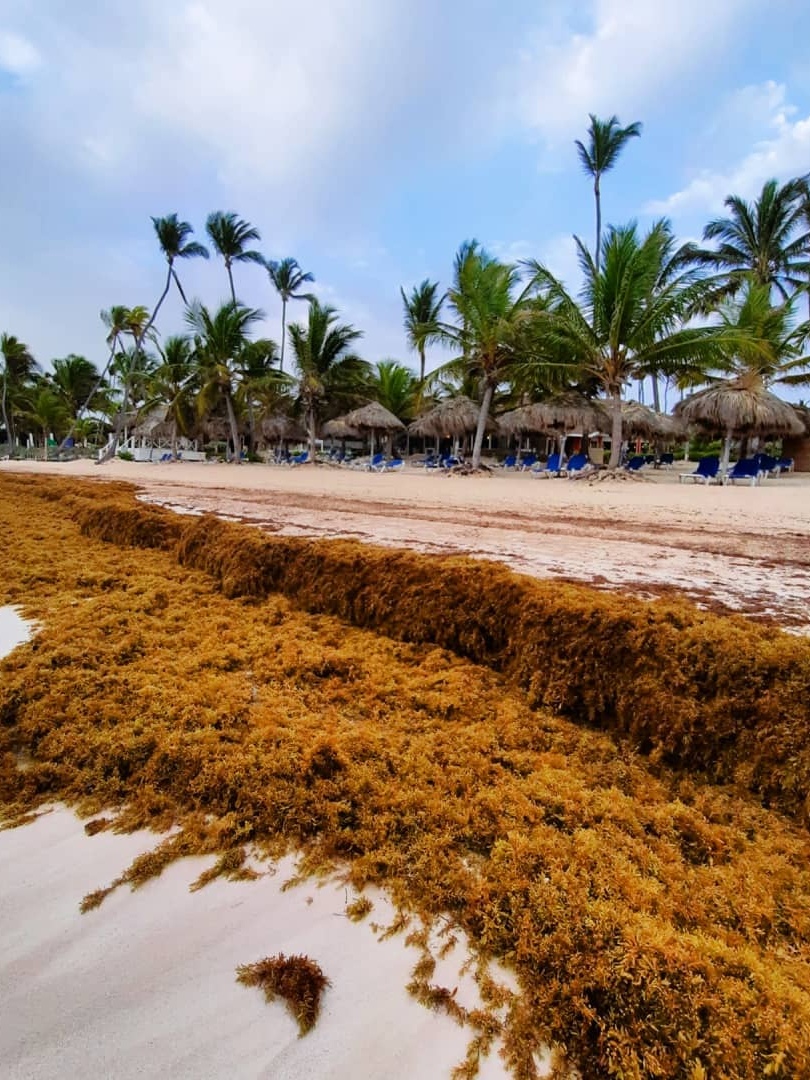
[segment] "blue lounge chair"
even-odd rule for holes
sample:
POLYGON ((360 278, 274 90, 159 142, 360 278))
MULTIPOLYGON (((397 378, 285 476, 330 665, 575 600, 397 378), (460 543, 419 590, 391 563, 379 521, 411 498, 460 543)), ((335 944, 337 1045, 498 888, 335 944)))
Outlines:
POLYGON ((384 471, 388 472, 393 471, 398 471, 404 468, 405 461, 400 458, 392 458, 384 463, 384 471))
POLYGON ((518 467, 521 471, 525 471, 533 467, 537 461, 537 457, 535 453, 530 453, 523 456, 518 464, 518 467))
POLYGON ((718 479, 719 468, 720 462, 718 457, 714 456, 703 457, 699 462, 697 469, 691 473, 682 474, 679 478, 679 482, 697 482, 709 484, 718 479))
POLYGON ((564 471, 567 472, 569 479, 571 476, 582 472, 589 463, 589 459, 586 454, 580 453, 574 455, 570 458, 564 471))
POLYGON ((516 467, 517 461, 517 457, 513 454, 509 454, 503 461, 500 466, 505 469, 512 469, 516 467))
POLYGON ((662 453, 659 458, 658 463, 658 468, 666 468, 671 470, 674 465, 674 454, 670 452, 666 453, 662 453))
POLYGON ((539 463, 534 466, 531 471, 531 475, 538 477, 549 477, 558 476, 561 468, 561 457, 559 453, 554 453, 549 456, 545 465, 539 463))
POLYGON ((632 472, 640 471, 647 463, 645 456, 637 455, 629 459, 625 465, 625 470, 632 472))
POLYGON ((305 451, 290 457, 290 465, 294 466, 306 463, 309 459, 309 451, 305 451))
POLYGON ((762 474, 762 470, 759 467, 756 459, 751 458, 749 459, 742 459, 735 463, 734 465, 724 478, 724 483, 733 485, 737 482, 745 482, 752 486, 759 485, 762 474))
POLYGON ((795 463, 793 458, 782 458, 777 461, 777 463, 780 473, 787 472, 793 472, 795 463))
POLYGON ((370 460, 367 467, 369 471, 378 471, 380 472, 384 471, 385 465, 385 454, 382 452, 377 452, 370 460))

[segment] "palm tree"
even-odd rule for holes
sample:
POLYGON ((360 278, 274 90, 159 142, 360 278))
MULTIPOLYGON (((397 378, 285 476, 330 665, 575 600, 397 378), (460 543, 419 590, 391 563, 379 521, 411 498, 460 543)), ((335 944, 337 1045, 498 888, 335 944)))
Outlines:
POLYGON ((261 237, 258 229, 241 219, 233 212, 216 211, 210 214, 206 222, 206 230, 216 251, 224 260, 228 276, 233 304, 237 304, 232 273, 233 262, 252 262, 264 265, 264 259, 258 251, 246 249, 246 245, 253 241, 259 241, 261 237))
MULTIPOLYGON (((74 420, 60 445, 59 450, 63 450, 75 432, 76 426, 93 402, 105 381, 116 354, 123 348, 122 340, 125 334, 132 331, 133 326, 139 328, 144 325, 148 316, 144 317, 145 308, 130 309, 121 305, 116 305, 107 310, 101 310, 100 317, 108 331, 106 341, 110 350, 105 366, 75 416, 74 420)), ((103 460, 107 460, 111 455, 106 451, 103 460)))
POLYGON ((534 328, 539 346, 555 357, 563 353, 576 363, 584 376, 596 379, 610 402, 612 415, 612 442, 609 466, 614 469, 619 463, 623 438, 622 396, 625 385, 644 371, 675 372, 687 370, 707 371, 718 364, 749 335, 726 327, 686 325, 712 287, 695 266, 668 270, 672 260, 672 231, 668 222, 659 220, 641 240, 635 224, 609 230, 603 240, 600 270, 582 240, 576 239, 584 282, 579 303, 550 271, 535 261, 526 264, 549 306, 536 316, 534 328))
POLYGON ((601 177, 614 166, 626 144, 631 138, 640 136, 642 128, 641 122, 635 122, 623 128, 615 115, 606 121, 599 120, 594 114, 590 114, 590 126, 588 130, 589 141, 587 146, 579 140, 574 140, 584 172, 593 177, 596 209, 596 269, 598 273, 600 259, 602 230, 601 223, 601 177))
POLYGON ((458 317, 458 325, 442 325, 443 339, 459 348, 462 355, 445 368, 459 370, 459 364, 466 374, 474 376, 482 387, 481 403, 472 456, 472 468, 479 468, 484 435, 495 391, 518 356, 527 316, 534 305, 530 287, 519 290, 520 276, 517 266, 500 263, 474 242, 463 246, 457 257, 454 286, 448 291, 450 305, 458 317))
POLYGON ((193 421, 193 411, 192 396, 195 391, 194 379, 196 371, 193 358, 191 340, 184 336, 171 336, 165 340, 160 351, 161 361, 152 373, 148 386, 147 407, 166 406, 166 419, 172 423, 172 456, 177 457, 177 441, 180 434, 189 435, 193 421))
MULTIPOLYGON (((52 363, 53 371, 50 377, 50 383, 59 395, 72 418, 77 416, 83 403, 99 382, 99 373, 97 367, 83 356, 71 354, 63 358, 54 359, 52 363)), ((93 401, 94 407, 102 403, 93 401)))
POLYGON ((315 280, 312 273, 302 271, 296 260, 290 256, 278 262, 270 261, 265 262, 271 282, 282 300, 282 324, 280 370, 284 371, 284 357, 286 333, 286 311, 287 303, 292 299, 301 299, 309 302, 314 298, 312 294, 300 292, 301 286, 315 280))
POLYGON ((802 276, 807 274, 807 261, 810 254, 810 232, 806 232, 807 183, 803 177, 781 185, 774 179, 766 181, 757 199, 751 205, 738 196, 728 196, 724 204, 729 212, 728 217, 711 220, 703 230, 703 240, 717 242, 716 249, 706 249, 691 244, 689 254, 701 265, 715 271, 721 294, 734 294, 751 275, 758 284, 774 287, 783 300, 802 285, 802 276))
POLYGON ((209 259, 208 249, 203 245, 194 241, 188 241, 194 230, 190 223, 178 220, 178 214, 174 213, 163 217, 152 217, 153 226, 162 252, 168 265, 165 287, 152 313, 147 329, 152 326, 174 280, 184 305, 188 303, 174 264, 179 259, 198 258, 209 259))
POLYGON ((242 354, 249 341, 248 335, 251 328, 264 317, 264 313, 236 302, 224 304, 214 313, 197 301, 188 308, 186 315, 187 323, 194 334, 194 357, 200 383, 197 402, 198 413, 202 414, 211 411, 221 400, 224 404, 231 434, 232 450, 231 460, 237 463, 241 461, 239 428, 236 414, 235 401, 240 378, 240 366, 242 354))
POLYGON ((404 325, 409 346, 420 355, 420 381, 425 382, 425 351, 427 346, 442 340, 440 321, 442 307, 445 299, 445 295, 438 296, 439 283, 425 279, 419 285, 414 287, 409 296, 400 288, 404 314, 404 325))
POLYGON ((810 383, 810 360, 806 348, 810 334, 810 323, 806 322, 796 325, 794 315, 795 297, 775 306, 772 302, 770 286, 755 282, 752 278, 745 287, 745 291, 737 302, 727 304, 720 312, 723 326, 739 334, 740 340, 718 368, 725 377, 752 379, 766 388, 775 383, 802 385, 810 383))
POLYGON ((371 374, 370 391, 373 398, 401 420, 406 421, 414 417, 419 399, 421 383, 415 376, 411 369, 392 359, 378 361, 371 374))
POLYGON ((58 392, 43 382, 28 395, 27 406, 23 411, 23 416, 41 431, 43 439, 43 459, 47 460, 48 444, 48 438, 50 434, 56 434, 63 429, 69 421, 69 415, 66 407, 58 392))
POLYGON ((154 340, 148 309, 141 304, 130 308, 113 308, 109 313, 101 312, 102 319, 111 328, 107 341, 112 345, 110 357, 100 379, 105 378, 108 370, 123 379, 123 402, 114 426, 111 438, 99 462, 103 463, 115 456, 121 431, 121 419, 125 420, 131 381, 138 378, 138 372, 147 371, 151 362, 143 351, 143 343, 147 335, 154 340), (134 344, 132 355, 128 354, 123 344, 124 334, 132 337, 134 344))
POLYGON ((336 409, 353 404, 368 383, 370 367, 350 349, 362 336, 362 332, 351 326, 339 324, 337 310, 314 299, 309 304, 307 325, 293 324, 288 328, 297 371, 297 387, 299 403, 304 413, 309 439, 310 459, 315 460, 317 425, 326 406, 330 405, 336 409))
POLYGON ((9 444, 13 447, 16 441, 16 436, 13 419, 14 407, 14 399, 38 370, 38 366, 28 347, 15 336, 4 333, 0 336, 0 351, 3 361, 3 371, 2 390, 0 394, 0 412, 9 444))

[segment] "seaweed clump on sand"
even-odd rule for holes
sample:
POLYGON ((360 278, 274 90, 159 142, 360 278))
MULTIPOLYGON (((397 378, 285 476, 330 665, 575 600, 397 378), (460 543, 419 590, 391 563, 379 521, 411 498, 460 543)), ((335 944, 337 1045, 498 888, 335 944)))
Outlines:
POLYGON ((460 1076, 474 1076, 478 1052, 497 1042, 514 1077, 535 1077, 538 1049, 556 1048, 556 1076, 761 1078, 810 1076, 810 839, 804 827, 808 789, 807 643, 680 605, 648 604, 569 587, 543 586, 467 560, 436 561, 351 545, 284 541, 217 521, 184 523, 178 538, 168 526, 159 545, 144 545, 133 492, 115 486, 1 477, 0 512, 5 548, 0 603, 19 602, 43 629, 2 663, 0 683, 0 812, 12 822, 59 798, 90 818, 111 811, 109 829, 174 829, 113 882, 85 900, 89 911, 115 886, 139 887, 184 855, 209 854, 217 860, 200 878, 250 876, 248 857, 300 852, 302 873, 339 869, 357 895, 369 884, 385 888, 401 912, 467 937, 476 955, 482 1007, 467 1014, 421 961, 411 986, 418 999, 467 1023, 475 1036, 460 1076), (499 959, 513 971, 516 989, 497 988, 485 975, 489 959, 499 959), (411 606, 416 589, 424 590, 421 622, 411 606), (520 642, 503 606, 511 603, 520 642))
POLYGON ((265 999, 272 1004, 278 997, 284 1000, 290 1013, 297 1023, 300 1037, 305 1036, 315 1025, 320 1013, 322 996, 330 982, 316 962, 304 955, 294 955, 287 957, 282 953, 248 965, 242 965, 237 970, 237 981, 248 987, 259 987, 264 993, 265 999))

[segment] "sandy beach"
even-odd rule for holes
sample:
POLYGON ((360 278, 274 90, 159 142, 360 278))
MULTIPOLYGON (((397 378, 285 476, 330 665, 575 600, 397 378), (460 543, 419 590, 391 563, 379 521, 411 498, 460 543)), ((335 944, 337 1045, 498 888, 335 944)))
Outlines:
POLYGON ((800 632, 810 631, 810 474, 794 474, 768 479, 759 487, 679 484, 679 474, 694 467, 680 462, 675 471, 647 472, 641 480, 597 482, 538 479, 513 472, 477 477, 434 476, 416 468, 388 475, 327 466, 288 468, 257 465, 109 463, 102 468, 87 460, 61 464, 33 462, 2 463, 0 470, 126 481, 138 485, 142 498, 187 514, 209 512, 285 534, 324 537, 342 537, 436 553, 461 553, 500 561, 517 571, 539 577, 575 580, 651 598, 677 591, 710 609, 735 611, 800 632))

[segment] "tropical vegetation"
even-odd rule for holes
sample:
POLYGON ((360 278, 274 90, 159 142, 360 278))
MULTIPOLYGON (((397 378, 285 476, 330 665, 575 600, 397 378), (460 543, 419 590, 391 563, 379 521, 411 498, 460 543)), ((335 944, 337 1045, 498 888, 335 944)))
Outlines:
POLYGON ((291 256, 270 259, 259 250, 261 230, 232 211, 215 211, 205 220, 208 247, 194 240, 194 226, 174 212, 151 219, 165 268, 153 307, 114 305, 102 313, 107 354, 98 361, 70 354, 40 366, 22 339, 6 332, 0 339, 0 440, 14 453, 27 442, 61 441, 61 449, 100 434, 107 458, 148 412, 176 452, 181 438, 209 444, 236 463, 263 445, 263 429, 306 431, 310 455, 314 458, 321 424, 364 402, 377 401, 406 424, 455 396, 471 399, 479 409, 476 431, 470 433, 471 465, 480 467, 491 414, 572 392, 606 405, 612 416, 610 465, 617 465, 625 436, 622 403, 651 385, 653 407, 661 409, 661 382, 683 392, 744 375, 767 386, 809 383, 807 302, 810 298, 810 186, 805 175, 782 183, 769 179, 753 201, 729 195, 724 215, 705 224, 702 243, 679 243, 666 219, 643 230, 635 223, 602 225, 602 184, 631 142, 641 136, 641 124, 591 116, 585 138, 574 143, 581 165, 593 184, 597 228, 592 248, 575 236, 580 282, 560 281, 539 256, 517 263, 499 258, 471 239, 457 249, 447 286, 428 278, 400 291, 405 346, 419 358, 416 372, 396 358, 366 360, 358 351, 363 333, 306 289, 315 278, 291 256), (234 268, 261 265, 281 306, 279 343, 261 335, 262 314, 239 298, 234 268), (179 264, 209 258, 209 248, 225 265, 230 302, 209 307, 189 296, 181 281, 179 264), (184 306, 185 328, 168 325, 166 300, 173 288, 184 306), (302 317, 288 324, 289 304, 307 305, 302 317))

